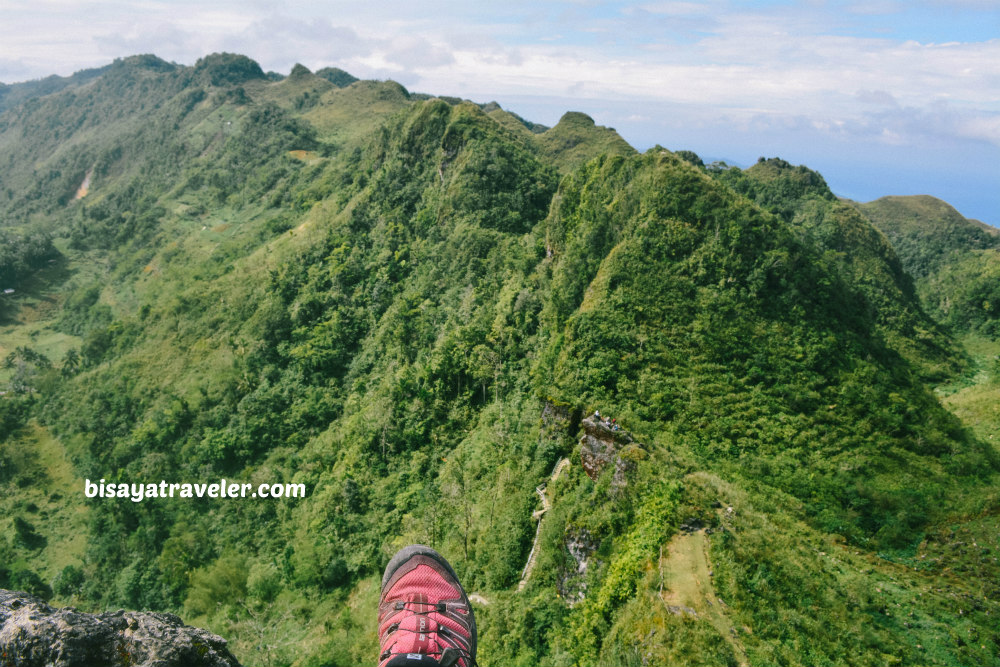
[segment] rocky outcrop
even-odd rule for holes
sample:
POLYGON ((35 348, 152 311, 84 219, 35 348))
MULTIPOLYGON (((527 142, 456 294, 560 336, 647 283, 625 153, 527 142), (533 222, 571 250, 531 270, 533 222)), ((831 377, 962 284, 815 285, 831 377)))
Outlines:
POLYGON ((580 409, 568 405, 545 400, 541 414, 540 441, 550 441, 558 446, 564 444, 568 447, 572 445, 582 415, 580 409))
POLYGON ((239 667, 239 663, 227 648, 225 639, 204 630, 184 625, 180 617, 165 613, 119 611, 94 614, 80 612, 71 607, 53 608, 39 598, 20 592, 0 590, 0 667, 90 667, 98 665, 112 667, 239 667))
POLYGON ((630 434, 623 430, 615 430, 591 416, 580 421, 585 431, 580 440, 582 464, 586 474, 595 481, 606 466, 614 465, 614 474, 611 487, 618 489, 627 483, 626 473, 635 467, 635 460, 642 448, 634 442, 630 434))
POLYGON ((569 528, 566 533, 564 545, 572 560, 567 559, 558 579, 557 589, 561 597, 570 607, 582 601, 586 596, 587 591, 586 576, 592 555, 597 549, 599 544, 585 528, 575 529, 569 528))

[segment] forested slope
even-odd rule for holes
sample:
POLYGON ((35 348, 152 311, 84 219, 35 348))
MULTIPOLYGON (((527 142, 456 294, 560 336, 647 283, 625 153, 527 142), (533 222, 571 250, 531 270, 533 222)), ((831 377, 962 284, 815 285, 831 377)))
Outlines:
POLYGON ((915 277, 917 290, 929 311, 958 332, 975 332, 995 339, 1000 333, 1000 238, 995 229, 965 218, 948 204, 928 196, 887 197, 858 206, 861 211, 892 240, 907 271, 915 277))
POLYGON ((188 68, 147 56, 118 61, 90 82, 27 101, 0 116, 1 232, 31 240, 10 275, 26 287, 4 304, 0 344, 10 390, 0 402, 0 506, 10 527, 0 539, 0 586, 24 588, 87 608, 125 607, 175 611, 231 639, 234 652, 247 664, 354 664, 375 659, 374 615, 381 568, 398 546, 424 541, 446 554, 478 601, 482 664, 649 664, 990 663, 1000 654, 995 525, 998 458, 994 446, 943 407, 925 382, 953 377, 970 363, 961 347, 919 305, 910 275, 883 234, 831 194, 819 174, 771 160, 744 171, 706 168, 692 155, 653 148, 642 155, 580 113, 547 130, 492 106, 412 94, 401 86, 299 67, 279 81, 242 56, 215 54, 188 68), (229 501, 203 499, 87 500, 83 480, 295 482, 307 486, 304 499, 229 501), (631 435, 612 447, 603 473, 583 469, 578 441, 580 416, 597 410, 616 418, 631 435), (714 612, 677 603, 665 573, 687 572, 711 567, 714 612), (518 584, 536 531, 537 486, 548 482, 535 566, 522 589, 518 584), (975 533, 977 549, 950 548, 949 527, 975 533))

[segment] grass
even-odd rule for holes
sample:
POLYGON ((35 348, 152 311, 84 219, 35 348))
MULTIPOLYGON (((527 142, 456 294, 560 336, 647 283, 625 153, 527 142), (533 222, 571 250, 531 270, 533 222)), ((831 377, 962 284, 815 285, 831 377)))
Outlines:
POLYGON ((666 551, 666 557, 661 556, 659 563, 662 589, 659 595, 660 599, 672 613, 677 613, 676 608, 681 606, 680 613, 688 613, 688 609, 693 610, 699 618, 710 623, 729 644, 741 665, 746 665, 746 655, 731 620, 725 611, 726 607, 716 594, 712 582, 713 573, 709 557, 709 537, 703 529, 692 533, 680 533, 672 539, 666 551))
POLYGON ((620 137, 614 129, 596 125, 592 119, 584 114, 576 112, 569 112, 562 117, 557 125, 534 137, 536 143, 541 149, 562 172, 566 173, 591 159, 603 154, 614 155, 632 155, 636 151, 620 137))
MULTIPOLYGON (((0 297, 8 301, 0 317, 0 361, 18 347, 26 346, 44 355, 57 366, 70 348, 79 347, 82 339, 54 330, 53 325, 60 312, 66 293, 64 286, 71 280, 86 280, 99 272, 102 264, 97 257, 80 258, 78 253, 69 253, 68 259, 58 260, 31 275, 21 284, 13 295, 0 297)), ((0 366, 0 388, 5 388, 13 373, 13 369, 6 369, 0 366)), ((64 253, 68 252, 65 248, 60 248, 64 253)))
MULTIPOLYGON (((13 446, 30 453, 30 459, 37 467, 31 483, 17 489, 17 494, 6 491, 0 494, 0 525, 5 534, 11 534, 11 521, 15 515, 26 519, 45 540, 45 547, 30 553, 28 565, 49 584, 66 565, 82 565, 87 544, 87 526, 88 506, 83 500, 83 480, 77 476, 62 444, 44 427, 32 421, 16 437, 13 446)), ((56 599, 56 604, 70 602, 56 599)))
POLYGON ((969 373, 959 380, 936 390, 942 403, 962 421, 979 438, 992 444, 1000 452, 1000 415, 997 407, 1000 403, 1000 377, 997 377, 997 358, 1000 354, 1000 342, 973 335, 965 337, 963 342, 974 363, 969 373))
MULTIPOLYGON (((72 348, 79 348, 81 338, 54 331, 50 325, 50 320, 44 320, 0 326, 0 359, 5 358, 18 347, 27 346, 44 355, 56 365, 62 360, 68 350, 72 348)), ((15 370, 0 367, 0 386, 6 386, 15 370)), ((20 310, 28 316, 36 314, 29 308, 20 310)))
POLYGON ((339 145, 349 144, 357 141, 382 124, 390 116, 411 104, 403 88, 394 82, 359 81, 346 88, 334 88, 322 94, 319 103, 302 116, 317 129, 320 140, 339 145))

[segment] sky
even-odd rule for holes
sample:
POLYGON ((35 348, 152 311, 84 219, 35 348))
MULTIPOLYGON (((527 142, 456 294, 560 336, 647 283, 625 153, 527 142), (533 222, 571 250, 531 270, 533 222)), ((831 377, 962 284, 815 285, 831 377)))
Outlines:
POLYGON ((566 110, 586 112, 600 125, 613 127, 639 151, 658 144, 672 150, 691 149, 704 158, 748 167, 760 157, 779 157, 820 171, 837 195, 865 202, 886 195, 930 194, 948 201, 963 214, 1000 227, 1000 0, 733 0, 617 2, 578 0, 429 1, 183 0, 0 0, 0 82, 12 83, 104 65, 116 58, 147 52, 189 66, 208 53, 223 51, 246 54, 267 70, 287 74, 297 62, 313 70, 334 65, 362 78, 394 79, 413 91, 497 103, 529 120, 553 126, 566 110))

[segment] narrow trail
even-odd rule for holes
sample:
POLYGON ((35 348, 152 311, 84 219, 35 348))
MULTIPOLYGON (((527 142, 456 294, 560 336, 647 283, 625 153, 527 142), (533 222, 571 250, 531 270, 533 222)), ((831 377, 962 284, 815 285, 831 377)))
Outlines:
POLYGON ((520 592, 526 587, 536 562, 543 517, 551 507, 551 503, 546 494, 548 483, 555 481, 562 472, 569 466, 570 462, 567 457, 559 461, 554 468, 548 482, 535 488, 541 499, 543 508, 532 513, 532 518, 538 522, 532 547, 525 565, 522 571, 522 576, 517 589, 520 592))
POLYGON ((679 615, 690 615, 709 622, 730 645, 741 667, 748 664, 744 648, 726 611, 726 603, 716 595, 711 579, 712 570, 708 555, 709 539, 704 529, 690 533, 681 533, 675 536, 659 559, 660 579, 659 597, 669 612, 679 615))
MULTIPOLYGON (((659 598, 668 612, 678 615, 688 615, 711 624, 719 634, 731 647, 740 667, 746 667, 748 663, 745 649, 732 620, 729 616, 726 603, 717 596, 712 581, 712 569, 709 557, 709 535, 702 529, 692 532, 683 532, 675 536, 661 553, 658 563, 660 576, 659 598)), ((537 559, 542 523, 552 504, 546 489, 570 464, 570 459, 564 458, 557 463, 548 481, 535 489, 542 502, 542 508, 533 512, 532 516, 538 523, 533 544, 523 571, 517 590, 522 591, 529 581, 537 559)), ((478 594, 470 597, 477 604, 488 605, 489 601, 478 594)))

